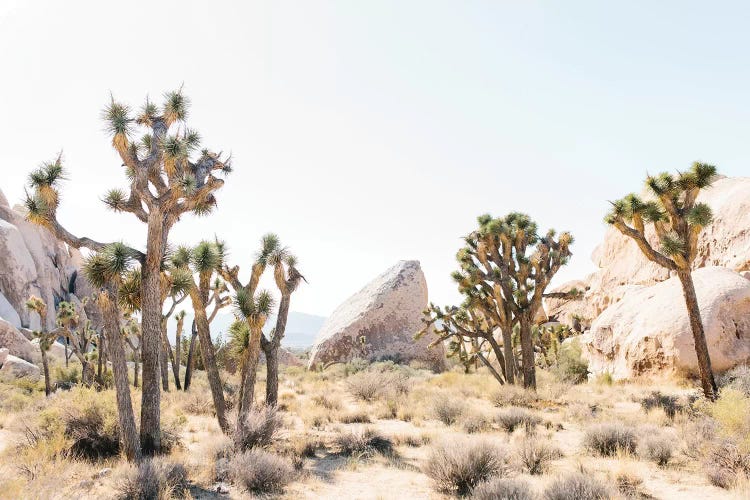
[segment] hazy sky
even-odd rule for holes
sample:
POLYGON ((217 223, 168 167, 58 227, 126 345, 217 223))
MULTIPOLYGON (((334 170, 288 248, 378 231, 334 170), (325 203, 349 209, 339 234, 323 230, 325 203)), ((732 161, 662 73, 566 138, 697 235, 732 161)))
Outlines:
POLYGON ((457 298, 450 276, 461 236, 473 229, 477 214, 526 211, 542 226, 570 230, 575 235, 574 258, 557 281, 579 277, 593 270, 589 255, 603 235, 607 201, 640 188, 645 172, 688 167, 693 160, 713 162, 727 175, 746 175, 750 141, 750 10, 740 2, 565 2, 479 1, 117 2, 0 2, 0 186, 12 203, 20 201, 27 173, 63 148, 70 179, 64 186, 59 219, 76 234, 143 245, 146 230, 132 215, 108 213, 98 199, 111 187, 126 187, 123 172, 103 130, 100 113, 110 94, 138 108, 147 94, 155 99, 183 83, 193 103, 189 122, 213 150, 233 151, 235 170, 218 196, 219 210, 207 218, 186 217, 172 232, 173 243, 191 243, 217 234, 230 244, 231 260, 246 269, 262 233, 274 230, 297 254, 310 283, 293 297, 292 309, 324 315, 376 275, 400 259, 421 260, 433 300, 443 304, 457 298))

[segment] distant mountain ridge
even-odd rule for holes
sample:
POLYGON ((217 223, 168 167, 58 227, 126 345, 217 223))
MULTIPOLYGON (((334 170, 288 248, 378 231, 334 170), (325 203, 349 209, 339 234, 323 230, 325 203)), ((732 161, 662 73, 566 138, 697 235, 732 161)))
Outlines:
MULTIPOLYGON (((290 311, 285 334, 282 344, 284 347, 296 349, 306 349, 313 345, 316 337, 326 318, 321 316, 306 313, 290 311)), ((225 337, 228 330, 234 319, 234 315, 230 313, 217 315, 211 325, 212 335, 215 338, 225 337)), ((189 335, 193 314, 186 310, 184 335, 189 335)), ((174 342, 176 322, 172 317, 168 324, 168 333, 170 341, 174 342)), ((276 316, 271 316, 267 322, 264 331, 269 332, 276 323, 276 316)))

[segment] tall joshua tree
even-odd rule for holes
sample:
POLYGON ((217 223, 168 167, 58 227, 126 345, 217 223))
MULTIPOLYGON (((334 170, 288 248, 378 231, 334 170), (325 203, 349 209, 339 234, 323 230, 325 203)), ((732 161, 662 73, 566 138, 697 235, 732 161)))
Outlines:
POLYGON ((126 456, 129 460, 139 460, 142 453, 137 433, 132 405, 122 332, 120 320, 121 314, 118 304, 119 298, 119 290, 124 278, 140 255, 120 242, 105 246, 101 251, 90 256, 85 262, 84 273, 93 286, 99 289, 96 301, 102 313, 105 334, 111 360, 116 393, 120 436, 126 456))
POLYGON ((290 307, 291 295, 298 287, 301 281, 306 280, 296 267, 298 260, 285 249, 279 249, 269 257, 268 262, 274 269, 274 279, 279 290, 281 297, 275 325, 268 339, 261 331, 261 347, 265 355, 267 375, 266 380, 266 405, 271 406, 276 406, 278 398, 278 383, 279 349, 284 336, 290 307))
MULTIPOLYGON (((89 349, 93 344, 94 339, 98 334, 92 329, 90 320, 81 321, 81 313, 77 306, 70 302, 63 301, 58 304, 57 317, 58 333, 66 338, 73 352, 81 364, 81 380, 84 385, 89 386, 93 383, 94 371, 89 354, 89 349)), ((89 301, 88 296, 83 301, 89 301)))
POLYGON ((698 250, 698 238, 703 228, 712 222, 712 210, 707 204, 696 202, 701 190, 710 186, 717 177, 716 166, 695 162, 687 172, 680 172, 675 176, 665 172, 655 176, 648 176, 646 182, 649 198, 645 200, 634 193, 612 203, 612 209, 604 220, 623 234, 634 240, 644 255, 651 261, 677 274, 681 283, 694 341, 703 392, 707 398, 714 399, 718 393, 711 366, 710 358, 691 272, 691 267, 698 250), (647 225, 653 227, 659 246, 657 250, 646 235, 647 225))
POLYGON ((36 312, 39 316, 41 320, 41 330, 33 333, 39 340, 39 348, 41 353, 45 385, 45 393, 48 397, 51 392, 51 384, 47 352, 50 348, 56 337, 53 333, 48 332, 46 326, 46 317, 47 307, 45 302, 40 298, 36 296, 31 296, 26 303, 26 307, 30 310, 36 312))
MULTIPOLYGON (((225 183, 213 174, 231 171, 230 161, 206 149, 196 153, 200 140, 198 133, 184 126, 190 100, 180 91, 166 93, 163 105, 159 107, 147 100, 140 113, 134 118, 129 107, 112 100, 102 113, 115 150, 118 154, 129 184, 128 190, 112 189, 106 195, 103 202, 114 211, 130 213, 147 226, 146 251, 137 257, 141 262, 143 384, 140 435, 144 455, 151 455, 160 448, 160 410, 159 357, 162 325, 161 266, 167 246, 167 239, 174 224, 186 213, 207 214, 216 203, 213 193, 225 183), (132 140, 137 127, 146 130, 139 142, 132 140)), ((106 245, 90 238, 74 236, 57 221, 57 210, 59 202, 58 185, 64 174, 60 156, 30 174, 30 183, 34 191, 26 200, 29 219, 48 228, 61 239, 73 247, 87 247, 94 251, 101 251, 106 245)))
MULTIPOLYGON (((205 313, 206 311, 209 326, 214 320, 219 310, 230 305, 233 301, 227 294, 228 290, 225 283, 217 276, 213 281, 206 304, 205 313), (211 314, 208 314, 208 308, 212 308, 211 314)), ((198 334, 195 317, 191 324, 191 335, 188 344, 184 386, 184 390, 187 391, 191 384, 192 373, 195 367, 195 363, 197 356, 195 352, 195 345, 198 334)))
MULTIPOLYGON (((180 310, 174 316, 176 321, 175 346, 175 352, 174 357, 176 361, 177 365, 177 380, 179 381, 179 367, 180 367, 182 358, 181 353, 181 348, 183 339, 184 325, 184 321, 186 314, 185 310, 180 310)), ((176 385, 179 390, 180 387, 179 382, 176 385)))
POLYGON ((191 250, 186 247, 180 247, 172 257, 172 264, 179 269, 189 269, 198 276, 198 282, 190 275, 189 293, 193 306, 196 329, 200 345, 202 358, 208 378, 218 422, 224 433, 230 433, 230 428, 226 415, 226 406, 223 394, 223 387, 215 357, 215 350, 210 334, 210 325, 206 310, 208 304, 212 276, 222 266, 224 258, 224 248, 222 243, 203 241, 191 250))

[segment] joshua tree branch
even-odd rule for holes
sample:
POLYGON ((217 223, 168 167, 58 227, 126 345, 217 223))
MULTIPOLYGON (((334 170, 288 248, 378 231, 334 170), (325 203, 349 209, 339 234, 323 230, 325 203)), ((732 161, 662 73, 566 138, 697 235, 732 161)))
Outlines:
POLYGON ((656 251, 648 242, 643 234, 630 227, 621 220, 617 219, 612 224, 623 234, 633 239, 647 258, 652 261, 670 270, 677 270, 678 268, 677 264, 671 259, 656 251))

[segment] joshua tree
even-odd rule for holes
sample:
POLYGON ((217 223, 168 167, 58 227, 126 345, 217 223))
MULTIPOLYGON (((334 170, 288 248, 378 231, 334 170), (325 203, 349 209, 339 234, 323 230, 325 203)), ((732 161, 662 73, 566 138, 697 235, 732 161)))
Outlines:
POLYGON ((289 312, 291 295, 297 288, 301 280, 306 280, 296 267, 297 262, 296 258, 284 249, 279 249, 271 254, 267 262, 274 267, 274 279, 281 295, 275 328, 270 332, 270 338, 266 338, 265 334, 261 334, 261 346, 265 355, 267 375, 266 380, 266 406, 276 406, 278 398, 278 372, 279 358, 278 354, 281 343, 284 336, 289 312))
MULTIPOLYGON (((94 370, 89 355, 89 348, 94 344, 94 338, 98 335, 96 331, 92 329, 91 322, 87 320, 82 323, 80 312, 76 305, 70 302, 63 301, 58 305, 57 314, 57 324, 59 328, 58 333, 65 337, 72 350, 82 367, 81 380, 84 385, 89 386, 93 383, 94 375, 94 370)), ((83 300, 88 302, 88 296, 83 300)))
POLYGON ((84 266, 84 272, 89 281, 100 290, 96 300, 101 311, 112 365, 117 401, 120 436, 126 456, 130 460, 138 460, 142 453, 135 424, 129 385, 128 373, 120 321, 121 312, 118 306, 119 288, 138 255, 135 251, 120 243, 115 243, 105 247, 87 259, 84 266))
MULTIPOLYGON (((427 325, 420 335, 439 320, 443 323, 436 331, 439 337, 436 343, 451 337, 463 341, 467 339, 482 339, 481 345, 488 344, 500 363, 505 379, 512 383, 516 369, 512 338, 513 329, 517 324, 520 334, 524 387, 536 388, 532 327, 535 313, 540 310, 545 289, 556 272, 569 259, 572 236, 568 233, 562 233, 557 240, 552 230, 542 237, 538 236, 536 224, 526 214, 512 213, 503 218, 494 218, 488 215, 478 217, 479 229, 465 237, 466 245, 456 255, 462 269, 452 275, 466 299, 461 307, 448 307, 441 310, 432 304, 426 312, 425 321, 427 325), (503 349, 501 350, 493 334, 499 328, 503 337, 503 349)), ((499 382, 503 380, 483 356, 480 349, 474 354, 489 367, 499 382)))
POLYGON ((174 357, 177 364, 176 387, 180 390, 179 377, 179 368, 181 364, 182 360, 181 351, 181 347, 183 339, 184 323, 184 319, 186 314, 185 310, 179 310, 175 315, 176 324, 175 343, 175 352, 174 357))
POLYGON ((190 277, 189 286, 189 293, 193 306, 196 329, 200 344, 202 360, 208 377, 218 422, 223 432, 230 433, 230 428, 226 415, 226 405, 223 394, 223 388, 215 358, 215 351, 210 334, 210 323, 206 311, 208 304, 212 276, 222 266, 224 258, 224 245, 219 242, 211 242, 203 241, 191 250, 186 247, 180 247, 172 257, 172 264, 175 268, 187 270, 190 277), (194 272, 198 277, 197 283, 190 271, 194 272))
POLYGON ((253 401, 256 373, 261 348, 260 341, 262 334, 262 329, 273 308, 273 299, 267 291, 263 290, 257 294, 257 298, 252 296, 247 288, 239 288, 235 297, 235 306, 237 315, 245 321, 247 326, 247 340, 241 360, 241 385, 239 397, 236 431, 236 443, 239 448, 247 433, 247 420, 253 401))
POLYGON ((56 335, 47 331, 46 324, 46 319, 47 307, 44 301, 40 298, 36 296, 32 296, 26 301, 26 306, 29 310, 34 311, 39 315, 40 319, 41 327, 40 331, 35 331, 34 334, 39 340, 39 348, 41 353, 45 385, 45 393, 48 397, 51 392, 51 385, 47 352, 55 340, 56 335))
POLYGON ((716 166, 695 162, 688 172, 680 172, 675 176, 665 172, 655 176, 648 176, 646 182, 649 198, 643 199, 634 193, 612 203, 612 208, 605 220, 623 234, 634 240, 646 258, 667 269, 676 273, 681 283, 693 335, 703 392, 707 398, 714 399, 717 395, 717 388, 712 371, 709 353, 691 272, 691 267, 698 250, 698 238, 703 228, 712 222, 712 210, 706 203, 697 203, 697 198, 702 189, 709 187, 716 180, 717 172, 716 166), (660 247, 656 249, 647 236, 647 226, 652 226, 660 247))
MULTIPOLYGON (((161 268, 171 227, 186 213, 191 212, 201 215, 208 213, 216 203, 213 193, 225 183, 213 174, 218 171, 227 173, 231 170, 230 161, 205 149, 195 156, 200 140, 197 132, 184 127, 189 101, 180 90, 166 94, 161 109, 147 100, 137 117, 132 117, 128 106, 113 101, 105 108, 103 115, 112 138, 112 144, 119 156, 129 183, 129 190, 113 189, 104 198, 105 205, 116 211, 130 213, 147 226, 146 252, 136 254, 141 264, 142 280, 141 287, 143 347, 143 384, 140 435, 144 454, 151 455, 160 449, 160 403, 159 366, 162 332, 161 268), (144 128, 147 133, 138 141, 132 141, 136 126, 144 128), (170 129, 180 128, 170 135, 170 129)), ((107 245, 85 237, 75 237, 57 221, 58 185, 63 176, 62 162, 59 156, 55 161, 46 164, 31 174, 30 183, 34 191, 26 200, 29 220, 47 227, 59 238, 75 248, 87 247, 94 251, 102 251, 107 245)))
POLYGON ((129 313, 125 313, 122 318, 124 325, 122 329, 123 338, 130 348, 133 353, 134 368, 133 387, 139 387, 139 365, 141 341, 141 331, 139 322, 133 318, 129 313))

